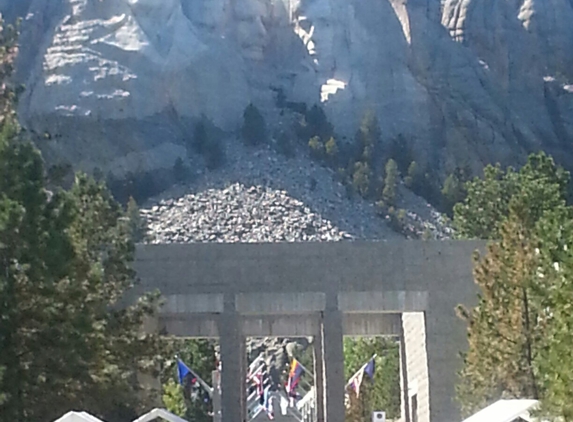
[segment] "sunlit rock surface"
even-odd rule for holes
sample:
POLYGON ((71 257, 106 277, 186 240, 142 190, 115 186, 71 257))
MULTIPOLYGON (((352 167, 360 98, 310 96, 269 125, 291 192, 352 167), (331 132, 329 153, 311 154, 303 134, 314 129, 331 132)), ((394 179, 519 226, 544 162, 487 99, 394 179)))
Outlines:
POLYGON ((352 137, 362 116, 368 108, 377 112, 386 146, 397 139, 411 150, 412 158, 429 168, 449 171, 460 164, 476 171, 486 162, 517 163, 527 152, 543 147, 565 160, 570 160, 573 125, 573 6, 572 0, 376 0, 18 0, 0 0, 0 8, 8 18, 23 16, 18 78, 27 88, 19 107, 24 124, 36 133, 55 134, 41 146, 50 162, 68 162, 86 170, 95 167, 118 174, 167 168, 186 153, 184 143, 192 134, 192 123, 203 114, 226 132, 238 129, 244 108, 250 101, 261 107, 271 126, 280 123, 281 114, 276 105, 276 89, 282 90, 288 102, 321 103, 341 136, 352 137))

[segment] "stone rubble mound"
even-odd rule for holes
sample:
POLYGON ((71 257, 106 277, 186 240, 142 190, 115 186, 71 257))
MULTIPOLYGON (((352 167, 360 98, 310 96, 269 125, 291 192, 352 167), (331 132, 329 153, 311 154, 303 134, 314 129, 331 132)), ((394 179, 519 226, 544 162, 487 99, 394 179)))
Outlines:
POLYGON ((150 208, 140 211, 147 222, 151 243, 221 242, 225 243, 244 242, 260 242, 339 241, 353 238, 353 236, 341 230, 307 207, 300 201, 289 196, 286 191, 256 186, 249 187, 239 183, 235 183, 223 189, 209 189, 198 193, 185 195, 176 199, 163 199, 150 208))

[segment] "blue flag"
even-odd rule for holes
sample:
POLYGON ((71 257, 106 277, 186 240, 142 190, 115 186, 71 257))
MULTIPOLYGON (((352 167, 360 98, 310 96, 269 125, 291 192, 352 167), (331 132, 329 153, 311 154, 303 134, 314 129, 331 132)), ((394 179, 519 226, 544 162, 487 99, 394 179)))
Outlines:
POLYGON ((177 359, 177 363, 178 375, 179 383, 184 387, 186 383, 186 379, 189 375, 191 378, 190 383, 191 385, 196 383, 197 381, 197 376, 186 366, 184 362, 183 362, 179 359, 177 359))
POLYGON ((373 357, 367 364, 364 369, 364 373, 372 380, 373 380, 375 372, 375 358, 373 357))

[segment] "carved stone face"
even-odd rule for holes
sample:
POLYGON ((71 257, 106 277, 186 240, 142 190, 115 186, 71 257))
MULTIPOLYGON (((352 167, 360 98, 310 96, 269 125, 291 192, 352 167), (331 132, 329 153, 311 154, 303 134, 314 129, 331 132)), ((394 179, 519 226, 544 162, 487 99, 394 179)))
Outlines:
POLYGON ((200 28, 204 28, 210 32, 220 32, 224 29, 228 4, 228 0, 181 0, 183 10, 188 19, 195 25, 200 28))
POLYGON ((302 36, 309 39, 307 43, 307 48, 312 56, 319 62, 329 61, 333 54, 336 21, 330 6, 329 2, 314 0, 303 0, 299 5, 296 15, 300 16, 298 23, 303 32, 302 36))
POLYGON ((138 11, 145 12, 149 11, 163 15, 170 14, 178 3, 181 1, 179 0, 127 0, 127 2, 133 9, 138 11))
POLYGON ((237 20, 236 33, 238 43, 242 51, 244 57, 253 60, 262 60, 264 55, 264 51, 269 42, 267 30, 263 21, 268 20, 270 12, 266 0, 244 0, 235 4, 234 14, 237 20))

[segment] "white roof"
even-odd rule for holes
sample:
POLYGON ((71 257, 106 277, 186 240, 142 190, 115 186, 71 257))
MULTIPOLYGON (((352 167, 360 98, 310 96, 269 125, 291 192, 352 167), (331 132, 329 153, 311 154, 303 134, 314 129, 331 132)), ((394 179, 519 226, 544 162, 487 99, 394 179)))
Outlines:
POLYGON ((156 408, 145 414, 133 421, 134 422, 149 422, 154 420, 160 418, 169 422, 188 422, 188 421, 164 409, 156 408))
POLYGON ((70 411, 55 421, 56 422, 103 422, 102 420, 86 412, 70 411))
POLYGON ((463 421, 464 422, 510 422, 523 415, 527 416, 526 414, 538 405, 538 400, 524 400, 516 399, 514 400, 500 400, 485 408, 463 421))

